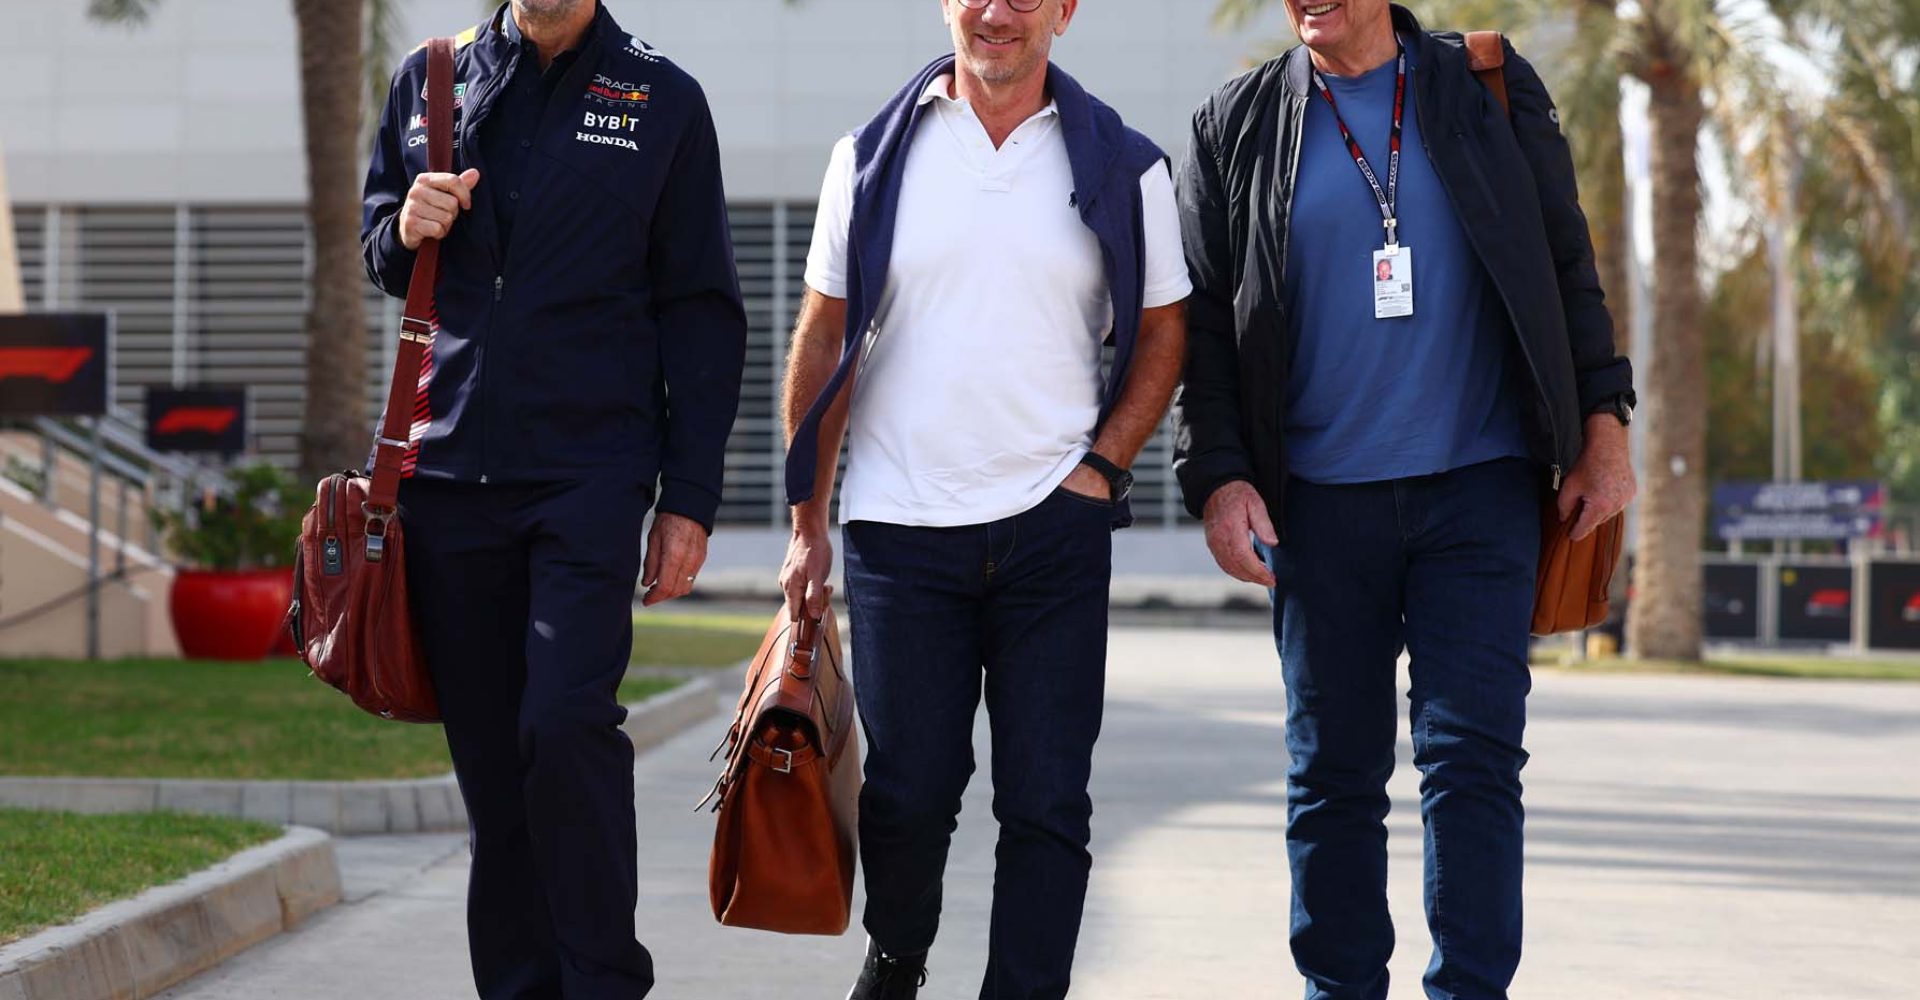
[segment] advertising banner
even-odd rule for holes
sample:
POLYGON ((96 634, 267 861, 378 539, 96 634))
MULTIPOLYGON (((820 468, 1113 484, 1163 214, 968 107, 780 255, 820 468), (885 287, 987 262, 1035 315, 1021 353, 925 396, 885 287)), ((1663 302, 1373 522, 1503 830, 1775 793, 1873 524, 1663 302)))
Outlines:
POLYGON ((67 416, 100 416, 107 412, 110 381, 110 349, 106 314, 42 314, 0 314, 0 417, 67 416))
POLYGON ((1706 637, 1716 640, 1756 641, 1760 639, 1760 610, 1761 576, 1759 564, 1720 564, 1710 563, 1704 566, 1704 620, 1706 637))
POLYGON ((163 452, 237 454, 245 450, 247 439, 247 395, 244 387, 207 387, 181 389, 154 387, 148 389, 146 399, 147 445, 153 450, 163 452))
POLYGON ((1884 484, 1862 481, 1788 483, 1717 483, 1712 494, 1715 535, 1724 540, 1835 540, 1878 537, 1887 498, 1884 484))
POLYGON ((1874 562, 1870 568, 1868 646, 1878 649, 1920 650, 1920 562, 1874 562))
POLYGON ((1798 565, 1789 563, 1779 567, 1777 582, 1779 589, 1779 638, 1784 641, 1812 641, 1847 643, 1852 636, 1854 569, 1848 566, 1824 565, 1798 565))

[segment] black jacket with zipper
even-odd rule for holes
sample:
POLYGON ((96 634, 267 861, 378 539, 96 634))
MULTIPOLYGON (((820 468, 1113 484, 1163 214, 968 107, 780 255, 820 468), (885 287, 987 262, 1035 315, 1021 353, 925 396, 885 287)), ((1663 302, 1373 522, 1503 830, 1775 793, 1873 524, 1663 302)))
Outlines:
MULTIPOLYGON (((1415 59, 1409 89, 1425 149, 1477 254, 1509 314, 1524 384, 1516 384, 1532 453, 1557 481, 1577 461, 1582 445, 1584 416, 1633 393, 1631 367, 1614 349, 1613 326, 1597 276, 1588 224, 1578 202, 1572 158, 1548 92, 1533 67, 1508 47, 1506 71, 1512 118, 1472 73, 1461 34, 1425 32, 1410 12, 1396 5, 1391 14, 1415 59)), ((1190 146, 1176 182, 1185 249, 1195 291, 1188 304, 1189 352, 1185 381, 1174 401, 1175 468, 1188 510, 1201 517, 1207 500, 1220 486, 1239 479, 1253 483, 1280 526, 1287 469, 1285 442, 1288 371, 1294 349, 1284 290, 1293 190, 1306 105, 1313 93, 1307 49, 1298 46, 1225 85, 1195 112, 1190 146)))

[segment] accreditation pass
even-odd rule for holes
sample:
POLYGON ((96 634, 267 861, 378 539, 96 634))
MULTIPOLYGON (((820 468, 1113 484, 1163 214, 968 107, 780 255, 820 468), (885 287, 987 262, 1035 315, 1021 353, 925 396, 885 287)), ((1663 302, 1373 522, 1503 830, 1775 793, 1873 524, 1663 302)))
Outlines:
POLYGON ((1413 315, 1413 267, 1410 247, 1395 244, 1373 251, 1373 290, 1375 319, 1407 317, 1413 315))

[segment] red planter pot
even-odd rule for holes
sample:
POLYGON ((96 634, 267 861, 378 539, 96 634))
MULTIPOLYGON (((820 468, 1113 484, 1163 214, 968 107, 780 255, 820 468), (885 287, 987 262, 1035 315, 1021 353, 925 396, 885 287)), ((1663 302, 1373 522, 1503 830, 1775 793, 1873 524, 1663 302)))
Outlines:
POLYGON ((178 570, 170 591, 170 613, 182 654, 188 658, 246 661, 261 660, 277 647, 292 594, 292 577, 290 568, 252 571, 220 571, 178 570))

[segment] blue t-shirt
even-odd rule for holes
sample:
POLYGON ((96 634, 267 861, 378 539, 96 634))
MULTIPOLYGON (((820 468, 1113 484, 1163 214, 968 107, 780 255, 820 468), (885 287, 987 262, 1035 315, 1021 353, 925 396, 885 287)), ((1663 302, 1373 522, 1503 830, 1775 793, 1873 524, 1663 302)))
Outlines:
MULTIPOLYGON (((1286 435, 1290 473, 1309 481, 1328 484, 1370 482, 1439 473, 1477 463, 1529 454, 1509 372, 1514 339, 1504 306, 1471 245, 1422 144, 1410 78, 1406 101, 1397 209, 1399 242, 1413 255, 1413 316, 1375 320, 1373 252, 1383 248, 1385 231, 1378 202, 1341 139, 1332 109, 1314 87, 1310 92, 1292 210, 1286 292, 1295 346, 1289 377, 1286 435)), ((1344 119, 1385 187, 1396 63, 1392 62, 1353 79, 1325 75, 1344 119)))

